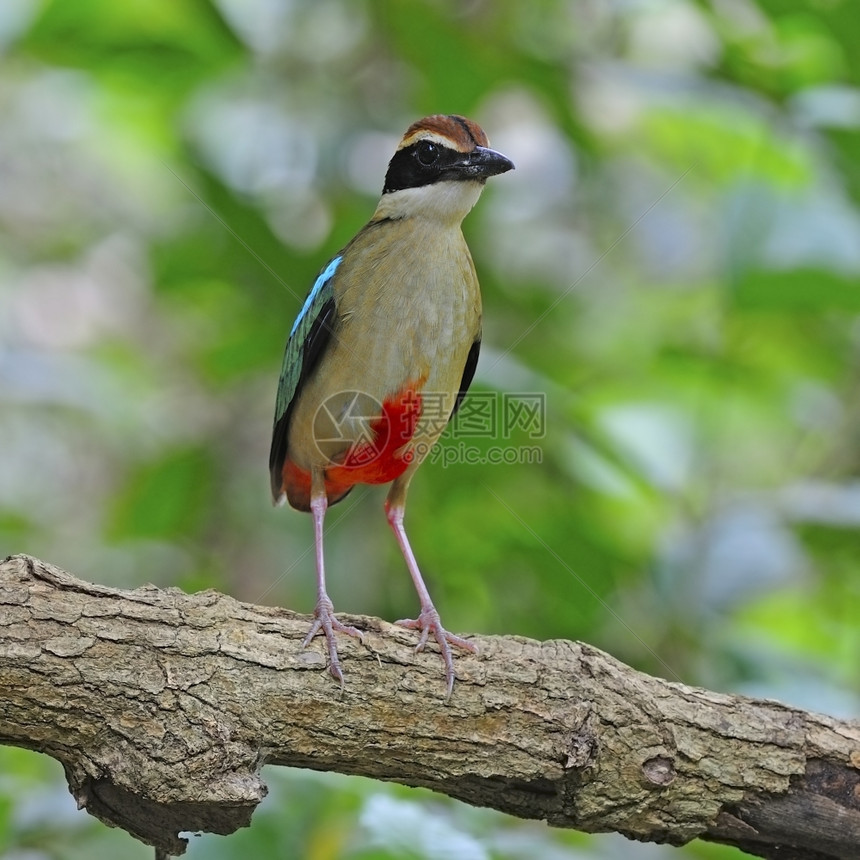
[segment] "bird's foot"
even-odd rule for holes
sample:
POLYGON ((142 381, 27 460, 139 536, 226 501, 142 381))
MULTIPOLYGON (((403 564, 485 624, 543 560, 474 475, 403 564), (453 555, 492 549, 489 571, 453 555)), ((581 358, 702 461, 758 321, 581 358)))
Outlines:
POLYGON ((322 632, 326 639, 329 661, 329 671, 334 678, 338 680, 343 688, 344 684, 344 679, 337 650, 335 633, 337 632, 356 637, 363 643, 363 633, 356 628, 342 623, 335 617, 331 600, 325 595, 318 599, 314 613, 314 621, 303 643, 303 648, 308 646, 315 636, 322 632))
POLYGON ((422 610, 417 619, 402 619, 395 622, 399 626, 420 631, 420 637, 415 650, 421 653, 432 634, 440 649, 442 659, 445 665, 447 686, 446 702, 451 698, 455 676, 452 649, 452 645, 472 653, 478 654, 478 648, 474 643, 446 631, 442 625, 438 611, 431 606, 422 610))

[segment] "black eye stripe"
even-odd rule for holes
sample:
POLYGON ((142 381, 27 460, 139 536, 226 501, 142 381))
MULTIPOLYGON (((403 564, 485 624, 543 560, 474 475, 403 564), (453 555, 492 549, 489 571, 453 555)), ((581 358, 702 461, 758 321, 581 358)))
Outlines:
POLYGON ((383 192, 387 192, 429 185, 443 177, 454 179, 459 177, 447 175, 449 168, 464 157, 464 154, 435 141, 424 139, 398 150, 390 161, 384 185, 383 192))

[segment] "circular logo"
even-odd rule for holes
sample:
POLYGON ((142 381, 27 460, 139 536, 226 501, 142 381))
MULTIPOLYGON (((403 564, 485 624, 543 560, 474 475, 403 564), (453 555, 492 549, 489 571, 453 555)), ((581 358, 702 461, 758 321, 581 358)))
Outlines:
POLYGON ((391 431, 389 418, 382 404, 373 396, 361 391, 352 390, 339 392, 328 397, 319 406, 314 416, 313 435, 317 449, 329 463, 355 468, 365 466, 377 459, 386 447, 391 431))

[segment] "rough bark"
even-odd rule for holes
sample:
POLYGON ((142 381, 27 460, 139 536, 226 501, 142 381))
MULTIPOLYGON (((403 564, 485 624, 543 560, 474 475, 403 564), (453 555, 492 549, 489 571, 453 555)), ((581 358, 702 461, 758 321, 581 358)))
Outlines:
POLYGON ((633 839, 681 844, 697 837, 735 845, 755 855, 776 858, 860 858, 860 725, 767 701, 719 694, 644 675, 583 643, 479 636, 480 656, 458 656, 454 696, 445 704, 443 676, 436 653, 415 654, 413 633, 371 618, 343 617, 366 631, 364 645, 345 636, 340 646, 348 681, 343 692, 327 673, 321 642, 301 649, 309 618, 279 609, 248 605, 211 591, 191 595, 149 587, 125 592, 83 582, 55 567, 23 555, 0 562, 0 742, 38 750, 63 762, 72 794, 91 814, 172 855, 184 852, 180 831, 231 832, 246 825, 266 790, 259 773, 263 763, 333 770, 431 788, 464 801, 589 832, 617 831, 633 839))

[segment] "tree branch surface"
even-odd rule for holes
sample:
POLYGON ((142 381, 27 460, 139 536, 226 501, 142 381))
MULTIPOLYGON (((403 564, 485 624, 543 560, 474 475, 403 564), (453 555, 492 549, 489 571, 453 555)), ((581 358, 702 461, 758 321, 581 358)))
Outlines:
POLYGON ((128 592, 86 583, 45 562, 19 554, 0 563, 0 742, 49 754, 63 763, 71 791, 81 808, 169 854, 182 854, 187 844, 180 832, 230 833, 247 824, 266 791, 260 772, 263 763, 339 771, 430 788, 469 803, 588 832, 616 831, 633 839, 682 845, 696 837, 729 844, 767 858, 860 858, 860 725, 768 701, 720 694, 644 675, 584 643, 476 636, 480 654, 456 657, 457 682, 448 704, 437 653, 415 653, 416 634, 375 618, 340 616, 366 632, 364 644, 345 636, 338 642, 347 678, 343 691, 327 672, 322 641, 301 647, 310 619, 282 609, 244 604, 212 591, 192 594, 149 586, 128 592))

